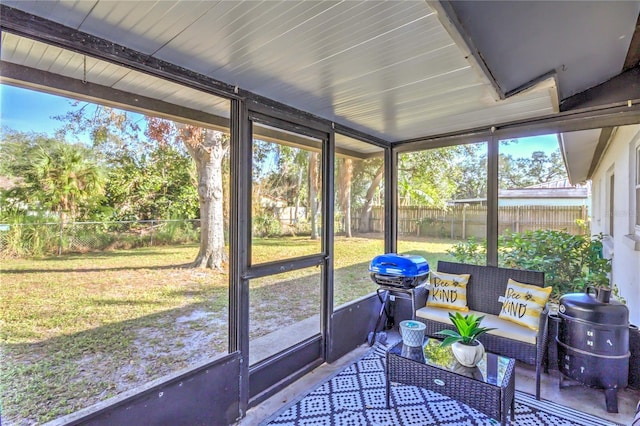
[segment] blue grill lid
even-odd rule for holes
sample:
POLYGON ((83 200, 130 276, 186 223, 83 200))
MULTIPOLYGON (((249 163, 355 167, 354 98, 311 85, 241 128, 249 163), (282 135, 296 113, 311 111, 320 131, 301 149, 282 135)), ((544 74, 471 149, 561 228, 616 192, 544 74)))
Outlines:
POLYGON ((429 273, 429 266, 425 258, 415 255, 401 255, 393 253, 389 253, 376 256, 370 263, 369 272, 393 276, 415 277, 424 275, 429 273))

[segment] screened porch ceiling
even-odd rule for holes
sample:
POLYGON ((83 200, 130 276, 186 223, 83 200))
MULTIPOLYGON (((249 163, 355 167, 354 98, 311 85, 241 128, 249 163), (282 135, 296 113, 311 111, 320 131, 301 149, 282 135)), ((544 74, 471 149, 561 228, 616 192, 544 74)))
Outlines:
MULTIPOLYGON (((554 115, 562 110, 563 101, 620 74, 637 55, 633 42, 640 8, 640 2, 466 2, 411 1, 397 2, 361 1, 105 1, 43 1, 3 0, 2 4, 137 51, 140 58, 164 61, 251 93, 263 96, 391 143, 421 139, 554 115)), ((2 20, 2 82, 74 96, 73 84, 46 84, 46 78, 28 80, 24 71, 35 70, 105 87, 220 117, 222 123, 230 117, 227 102, 210 94, 130 68, 36 40, 14 31, 5 7, 2 20), (15 65, 18 72, 9 72, 8 65, 15 65)), ((337 136, 338 145, 344 150, 369 155, 380 151, 380 147, 337 136)), ((588 144, 577 143, 583 155, 588 144)))

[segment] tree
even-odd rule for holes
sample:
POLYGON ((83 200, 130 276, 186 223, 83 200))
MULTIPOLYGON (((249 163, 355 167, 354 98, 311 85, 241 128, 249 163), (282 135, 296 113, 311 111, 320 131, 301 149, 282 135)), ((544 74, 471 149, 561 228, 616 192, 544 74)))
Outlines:
POLYGON ((136 158, 123 154, 112 160, 106 185, 104 207, 111 211, 111 218, 118 220, 183 219, 191 219, 199 216, 199 204, 196 186, 197 173, 191 157, 180 152, 172 145, 160 146, 154 151, 136 158))
POLYGON ((353 172, 354 176, 352 185, 353 203, 356 208, 361 207, 358 232, 371 232, 371 218, 374 198, 382 182, 384 175, 384 161, 381 157, 364 160, 356 163, 353 172))
POLYGON ((443 208, 452 197, 458 185, 459 172, 458 167, 458 147, 445 147, 399 155, 398 165, 398 191, 401 205, 419 205, 443 208))
POLYGON ((317 152, 309 152, 308 173, 308 184, 309 194, 308 198, 309 202, 311 233, 311 239, 314 240, 318 238, 317 215, 320 208, 320 204, 318 198, 320 191, 320 175, 319 170, 320 166, 319 161, 319 156, 317 152))
POLYGON ((486 199, 487 195, 487 154, 485 144, 471 144, 458 147, 461 159, 458 164, 458 169, 457 187, 453 198, 457 200, 474 199, 486 199))
POLYGON ((343 214, 344 228, 345 234, 348 238, 352 237, 351 222, 351 192, 353 173, 353 160, 349 158, 342 158, 339 163, 338 172, 338 204, 343 214))
MULTIPOLYGON (((559 151, 557 150, 547 155, 544 151, 536 151, 532 153, 530 158, 515 158, 511 155, 500 153, 499 158, 499 189, 520 188, 566 178, 566 171, 559 151)), ((473 144, 458 147, 462 159, 459 163, 459 174, 458 185, 454 197, 460 199, 487 198, 487 154, 483 144, 473 144)), ((501 144, 515 144, 518 140, 502 141, 501 144)))
POLYGON ((58 213, 63 223, 66 215, 74 219, 81 207, 87 205, 98 196, 102 194, 104 181, 102 171, 96 163, 90 159, 90 151, 78 145, 71 145, 56 141, 49 146, 38 150, 32 165, 32 172, 39 184, 38 197, 44 204, 58 213))
POLYGON ((3 138, 1 149, 3 160, 2 170, 20 179, 20 183, 11 190, 10 197, 27 204, 29 209, 49 210, 58 214, 62 223, 68 218, 76 219, 82 211, 96 204, 102 195, 104 188, 104 175, 103 170, 92 157, 92 152, 84 146, 47 138, 43 135, 31 135, 15 132, 3 138))
POLYGON ((136 158, 155 149, 152 143, 140 138, 142 131, 138 122, 143 120, 143 116, 112 108, 90 103, 83 103, 77 101, 72 104, 75 109, 69 110, 65 114, 53 117, 64 124, 56 132, 56 137, 63 139, 67 139, 72 135, 82 139, 89 139, 99 160, 106 163, 117 160, 123 156, 136 158))
POLYGON ((567 178, 566 170, 559 151, 557 150, 552 152, 548 155, 542 151, 536 151, 532 153, 530 158, 514 158, 510 155, 500 155, 499 166, 500 186, 502 189, 515 188, 521 188, 567 178))
MULTIPOLYGON (((214 130, 176 123, 161 118, 140 116, 137 120, 129 113, 102 106, 89 107, 85 105, 58 118, 65 122, 65 126, 61 129, 61 133, 71 132, 76 135, 89 134, 95 149, 102 151, 104 160, 112 165, 125 164, 142 164, 145 158, 160 157, 182 147, 194 161, 197 174, 196 180, 201 226, 200 249, 191 267, 203 267, 221 270, 226 257, 224 239, 224 199, 222 171, 224 159, 229 149, 229 136, 214 130), (136 123, 143 119, 146 125, 143 139, 140 126, 136 123)), ((169 188, 165 185, 154 185, 153 180, 146 176, 126 188, 131 189, 145 187, 147 195, 154 197, 153 206, 157 207, 159 191, 169 188)), ((168 162, 159 161, 161 173, 165 173, 168 162)), ((127 197, 132 195, 131 190, 118 196, 127 197)))
POLYGON ((174 139, 182 142, 191 156, 195 163, 197 172, 197 190, 199 202, 201 231, 199 252, 191 266, 197 268, 208 268, 222 270, 224 262, 227 260, 224 237, 224 196, 222 172, 223 168, 223 161, 227 154, 229 147, 229 136, 221 132, 180 123, 172 123, 162 119, 151 117, 147 117, 147 124, 148 128, 147 135, 160 143, 166 142, 172 134, 174 139))

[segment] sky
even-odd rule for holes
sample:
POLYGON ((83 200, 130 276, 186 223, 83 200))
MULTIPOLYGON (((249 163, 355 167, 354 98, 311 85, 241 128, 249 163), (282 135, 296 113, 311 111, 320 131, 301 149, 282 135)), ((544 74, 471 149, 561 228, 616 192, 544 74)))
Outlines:
POLYGON ((51 118, 52 116, 61 115, 71 109, 72 99, 47 94, 31 90, 19 88, 3 84, 0 87, 1 104, 0 109, 0 117, 2 125, 18 131, 28 132, 45 133, 49 135, 53 135, 56 129, 62 126, 60 122, 51 118))
MULTIPOLYGON (((21 88, 0 84, 0 119, 1 125, 17 131, 28 132, 45 133, 50 136, 54 135, 56 129, 60 127, 62 123, 50 117, 63 114, 72 108, 72 99, 21 88)), ((543 151, 548 153, 559 148, 556 134, 540 136, 525 138, 518 138, 518 144, 500 145, 500 153, 510 154, 515 158, 521 157, 530 158, 532 151, 543 151)))

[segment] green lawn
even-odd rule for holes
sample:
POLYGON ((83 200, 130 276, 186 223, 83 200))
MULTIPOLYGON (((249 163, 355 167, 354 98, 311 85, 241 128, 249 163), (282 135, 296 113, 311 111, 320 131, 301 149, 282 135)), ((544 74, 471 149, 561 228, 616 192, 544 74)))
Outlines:
MULTIPOLYGON (((91 253, 39 259, 14 259, 4 261, 0 275, 2 286, 0 333, 3 361, 0 367, 3 424, 44 422, 85 407, 212 356, 226 352, 228 339, 228 275, 224 273, 183 268, 196 256, 197 246, 155 247, 100 253, 91 253)), ((276 324, 286 318, 294 322, 319 313, 319 268, 311 268, 256 280, 250 283, 252 339, 274 330, 269 321, 274 312, 278 315, 276 324)), ((335 306, 339 305, 373 292, 376 287, 369 279, 368 264, 374 256, 384 251, 381 239, 337 237, 335 249, 335 306)), ((252 248, 254 261, 261 262, 317 252, 318 244, 303 237, 257 240, 252 248)), ((446 250, 453 242, 449 240, 416 241, 401 242, 399 251, 424 255, 434 269, 437 259, 447 257, 446 250)))

